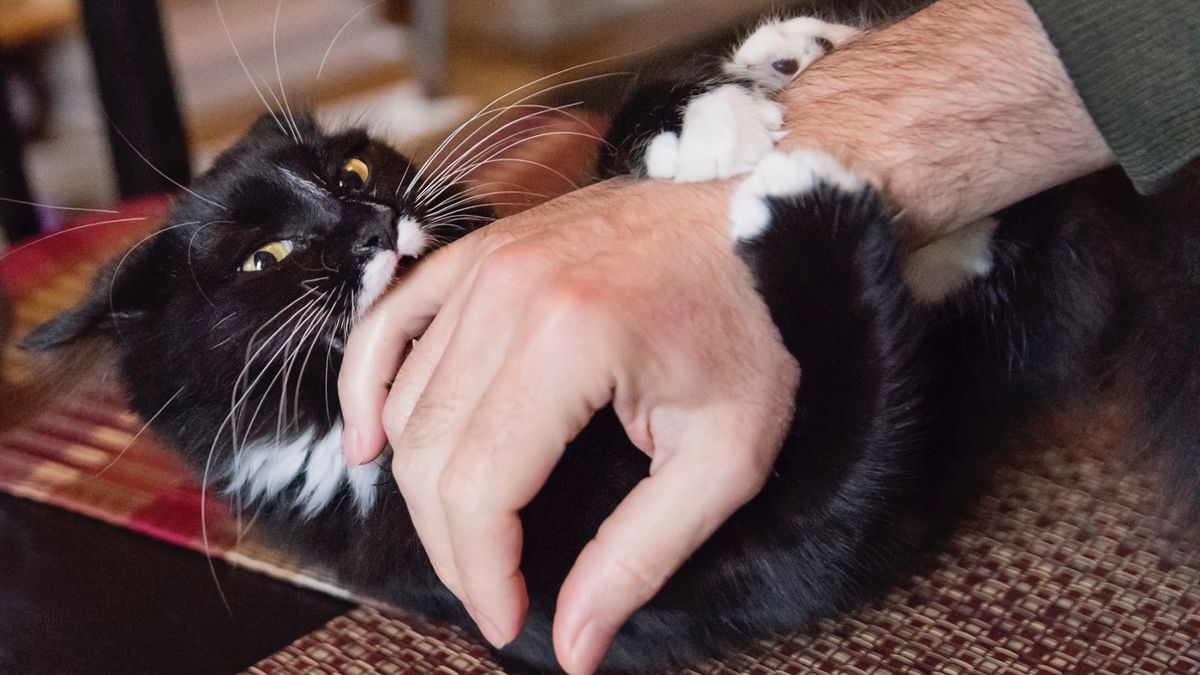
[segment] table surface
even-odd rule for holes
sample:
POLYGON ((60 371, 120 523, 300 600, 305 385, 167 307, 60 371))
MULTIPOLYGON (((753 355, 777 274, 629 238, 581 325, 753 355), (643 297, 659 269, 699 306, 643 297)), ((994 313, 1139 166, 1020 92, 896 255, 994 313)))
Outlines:
POLYGON ((211 570, 204 556, 55 508, 0 494, 0 673, 229 673, 243 670, 353 607, 348 603, 215 561, 211 570), (229 605, 227 610, 217 589, 214 574, 229 605))

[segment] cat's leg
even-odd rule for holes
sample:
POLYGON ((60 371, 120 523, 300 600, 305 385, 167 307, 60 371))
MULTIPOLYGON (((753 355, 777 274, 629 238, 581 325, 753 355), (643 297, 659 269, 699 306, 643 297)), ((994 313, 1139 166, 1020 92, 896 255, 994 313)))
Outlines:
POLYGON ((855 362, 855 368, 881 367, 879 350, 909 332, 910 299, 904 288, 897 230, 885 203, 871 184, 847 170, 830 157, 820 152, 800 151, 786 153, 770 152, 736 190, 730 206, 730 236, 754 276, 756 284, 789 350, 798 360, 809 384, 829 382, 830 391, 841 391, 840 378, 849 378, 849 370, 825 373, 828 364, 855 362))
POLYGON ((809 16, 786 20, 774 20, 764 24, 739 46, 723 66, 724 73, 734 78, 734 82, 719 85, 692 98, 685 107, 680 131, 667 130, 650 140, 644 155, 647 176, 687 182, 724 178, 748 172, 782 137, 783 109, 774 99, 778 91, 821 56, 859 33, 857 28, 824 22, 809 16))

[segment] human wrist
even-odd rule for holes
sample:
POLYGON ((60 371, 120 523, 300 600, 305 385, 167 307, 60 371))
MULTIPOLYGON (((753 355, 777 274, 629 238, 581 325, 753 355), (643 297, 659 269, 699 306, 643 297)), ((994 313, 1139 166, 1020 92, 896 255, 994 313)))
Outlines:
POLYGON ((784 94, 787 136, 783 148, 821 148, 872 179, 898 208, 904 222, 910 227, 914 246, 1052 186, 1111 164, 1112 155, 1086 112, 1034 13, 1024 0, 979 3, 972 0, 942 0, 902 22, 867 35, 818 61, 784 94))

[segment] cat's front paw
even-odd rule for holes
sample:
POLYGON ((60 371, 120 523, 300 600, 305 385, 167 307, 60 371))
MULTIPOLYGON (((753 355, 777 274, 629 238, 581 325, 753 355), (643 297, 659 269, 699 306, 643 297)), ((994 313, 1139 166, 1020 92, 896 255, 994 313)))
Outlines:
POLYGON ((769 92, 775 92, 781 89, 815 61, 836 47, 857 36, 861 31, 855 27, 830 23, 810 17, 800 17, 786 20, 773 20, 762 25, 743 42, 724 65, 725 72, 732 76, 747 79, 769 92))
POLYGON ((858 194, 869 186, 866 181, 852 173, 830 156, 819 151, 801 150, 788 153, 774 152, 764 157, 735 191, 730 208, 730 234, 733 241, 747 241, 756 239, 772 224, 773 201, 801 198, 823 186, 851 195, 858 194))
POLYGON ((760 159, 770 151, 782 136, 783 111, 779 104, 743 86, 731 84, 720 86, 693 99, 686 105, 681 133, 665 132, 652 140, 645 151, 646 174, 654 178, 672 178, 679 182, 694 182, 734 176, 750 171, 760 159))

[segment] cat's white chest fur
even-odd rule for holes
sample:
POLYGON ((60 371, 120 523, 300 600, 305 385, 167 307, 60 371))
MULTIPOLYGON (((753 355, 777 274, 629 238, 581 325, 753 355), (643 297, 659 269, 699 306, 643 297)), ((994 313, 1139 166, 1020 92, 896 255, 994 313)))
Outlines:
POLYGON ((359 512, 365 515, 374 505, 378 483, 382 477, 382 469, 374 463, 352 468, 347 467, 343 458, 341 441, 342 426, 339 422, 323 435, 318 435, 311 429, 286 442, 259 441, 238 449, 225 482, 225 493, 242 500, 243 505, 277 499, 282 492, 297 479, 302 479, 301 487, 292 498, 292 505, 306 518, 316 514, 331 504, 341 487, 348 486, 350 495, 359 512))

